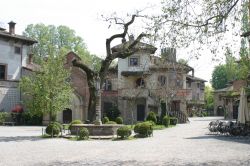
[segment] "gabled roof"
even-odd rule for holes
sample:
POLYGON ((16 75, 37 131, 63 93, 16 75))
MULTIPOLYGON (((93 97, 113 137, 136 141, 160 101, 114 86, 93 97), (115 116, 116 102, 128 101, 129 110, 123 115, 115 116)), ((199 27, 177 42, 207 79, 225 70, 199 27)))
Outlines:
POLYGON ((20 35, 15 34, 11 34, 8 32, 4 31, 0 31, 0 37, 14 40, 20 41, 28 44, 31 45, 35 43, 37 43, 37 41, 27 37, 20 35))
POLYGON ((187 78, 194 81, 207 82, 206 80, 196 77, 188 75, 187 78))

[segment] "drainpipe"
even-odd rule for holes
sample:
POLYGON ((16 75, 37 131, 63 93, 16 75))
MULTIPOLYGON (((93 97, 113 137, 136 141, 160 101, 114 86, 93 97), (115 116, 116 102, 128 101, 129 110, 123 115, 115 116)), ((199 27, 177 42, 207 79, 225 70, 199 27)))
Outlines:
MULTIPOLYGON (((21 64, 20 73, 20 77, 19 82, 22 77, 23 72, 22 71, 22 67, 23 53, 23 43, 21 46, 21 56, 20 54, 21 58, 21 64)), ((19 87, 20 89, 20 101, 21 103, 22 99, 21 87, 19 87)))

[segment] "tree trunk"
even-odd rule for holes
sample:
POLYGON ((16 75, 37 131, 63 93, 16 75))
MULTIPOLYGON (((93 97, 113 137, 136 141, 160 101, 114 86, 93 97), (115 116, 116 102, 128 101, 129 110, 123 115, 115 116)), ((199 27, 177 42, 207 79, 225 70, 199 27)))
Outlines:
POLYGON ((93 121, 95 120, 96 110, 96 89, 94 88, 90 88, 89 91, 90 95, 89 97, 88 112, 88 120, 93 121))

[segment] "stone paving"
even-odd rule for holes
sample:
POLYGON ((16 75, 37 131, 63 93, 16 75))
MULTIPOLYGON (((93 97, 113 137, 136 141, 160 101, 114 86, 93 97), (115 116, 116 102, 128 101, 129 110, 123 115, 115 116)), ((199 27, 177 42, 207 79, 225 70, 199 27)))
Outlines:
POLYGON ((60 138, 48 139, 43 139, 39 137, 42 131, 42 127, 10 127, 0 126, 0 166, 6 166, 59 166, 74 165, 78 166, 101 165, 106 165, 110 166, 123 165, 152 166, 157 165, 201 165, 205 166, 220 165, 250 165, 250 138, 222 136, 208 135, 207 127, 209 122, 214 119, 218 119, 218 117, 209 117, 205 118, 190 118, 190 123, 184 124, 180 124, 176 127, 163 130, 155 131, 153 137, 126 141, 97 140, 83 141, 72 141, 60 138))

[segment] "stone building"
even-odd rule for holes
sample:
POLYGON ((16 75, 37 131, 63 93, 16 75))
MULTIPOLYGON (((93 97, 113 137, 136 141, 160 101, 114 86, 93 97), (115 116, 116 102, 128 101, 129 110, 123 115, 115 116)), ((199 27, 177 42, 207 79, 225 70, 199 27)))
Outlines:
POLYGON ((9 24, 9 31, 6 31, 6 29, 0 27, 0 111, 8 112, 12 110, 15 105, 20 103, 22 99, 21 93, 18 87, 18 84, 21 77, 26 74, 33 70, 36 70, 37 66, 33 64, 31 60, 32 58, 32 54, 30 48, 36 41, 30 38, 16 34, 15 31, 15 23, 11 21, 9 24))
POLYGON ((220 89, 214 91, 214 115, 220 116, 224 116, 227 119, 237 119, 238 115, 238 111, 240 96, 240 91, 242 87, 246 87, 247 85, 247 81, 245 80, 233 80, 235 81, 231 81, 226 88, 220 89))
MULTIPOLYGON (((117 98, 113 94, 114 101, 118 100, 118 107, 121 112, 121 115, 124 119, 125 123, 130 123, 144 120, 149 111, 153 111, 160 116, 162 109, 162 104, 167 105, 167 113, 178 117, 180 122, 185 122, 187 119, 187 106, 191 105, 190 101, 197 100, 201 106, 204 102, 204 80, 194 77, 194 72, 193 68, 187 65, 176 62, 176 49, 163 49, 160 57, 155 56, 154 54, 157 48, 147 44, 140 42, 136 45, 139 51, 125 59, 118 59, 118 71, 117 80, 118 84, 117 89, 117 98), (187 83, 190 83, 190 87, 187 87, 187 83), (191 76, 188 74, 192 72, 191 76)), ((130 41, 116 46, 112 48, 112 52, 120 51, 118 50, 124 48, 122 47, 134 39, 130 39, 130 41)), ((109 101, 108 105, 104 103, 104 107, 108 107, 112 105, 109 101)), ((192 106, 196 104, 197 106, 197 102, 192 104, 192 106)))

